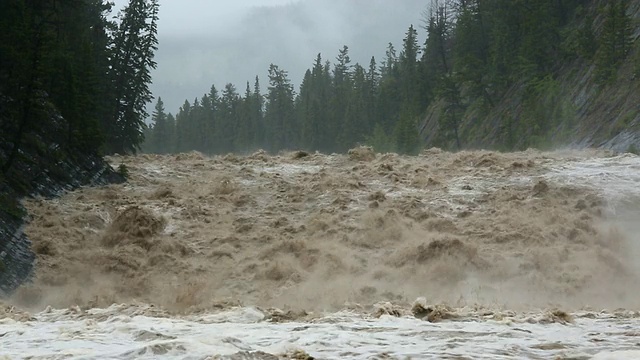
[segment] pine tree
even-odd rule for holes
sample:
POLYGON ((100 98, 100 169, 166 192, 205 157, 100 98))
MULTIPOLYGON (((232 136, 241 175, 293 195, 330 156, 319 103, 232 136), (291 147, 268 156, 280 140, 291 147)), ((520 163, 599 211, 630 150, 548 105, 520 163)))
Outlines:
POLYGON ((453 25, 452 20, 451 9, 447 2, 433 1, 426 22, 427 38, 425 42, 419 66, 419 106, 424 109, 435 100, 438 85, 440 78, 451 73, 452 69, 451 62, 452 49, 450 45, 452 42, 452 29, 453 25))
POLYGON ((521 23, 523 8, 522 4, 511 1, 490 2, 485 10, 490 16, 489 20, 491 24, 490 33, 491 41, 489 44, 490 71, 491 79, 497 86, 504 88, 508 82, 510 75, 514 73, 518 56, 521 32, 519 28, 521 23))
POLYGON ((167 117, 162 99, 159 96, 152 116, 153 127, 152 138, 150 144, 150 150, 155 153, 164 154, 171 152, 171 131, 168 124, 167 117))
POLYGON ((368 134, 373 130, 374 125, 378 123, 380 119, 376 111, 376 105, 378 97, 380 78, 380 74, 378 70, 375 57, 371 57, 368 70, 366 74, 366 91, 365 108, 367 109, 366 116, 368 120, 367 130, 364 134, 368 134))
POLYGON ((300 145, 304 148, 310 150, 315 150, 328 151, 332 150, 330 143, 335 142, 330 137, 331 128, 328 123, 330 114, 329 106, 330 98, 332 95, 330 65, 324 66, 321 54, 317 54, 312 70, 307 70, 300 86, 299 94, 296 99, 296 112, 300 126, 300 145))
POLYGON ((494 101, 490 94, 491 85, 488 74, 490 72, 489 65, 489 40, 486 15, 482 11, 480 0, 472 0, 470 1, 460 1, 456 9, 458 15, 453 32, 455 39, 453 47, 453 67, 460 86, 468 89, 468 95, 477 101, 481 102, 485 109, 493 107, 494 101))
POLYGON ((420 113, 419 102, 418 64, 417 59, 419 54, 419 50, 417 36, 417 32, 412 24, 407 32, 403 42, 403 48, 400 54, 398 64, 399 78, 402 85, 402 99, 403 105, 412 116, 416 116, 420 113))
POLYGON ((257 75, 255 78, 253 96, 253 100, 251 103, 251 121, 254 131, 253 135, 252 143, 256 148, 260 147, 260 148, 264 147, 264 137, 265 131, 263 111, 264 111, 264 99, 261 93, 259 78, 257 75))
POLYGON ((522 20, 520 24, 519 23, 521 34, 518 65, 520 70, 518 76, 521 78, 530 76, 537 77, 550 71, 553 64, 553 56, 557 51, 556 47, 560 42, 560 37, 558 32, 560 24, 560 14, 557 4, 562 3, 555 0, 539 0, 530 4, 522 14, 522 20))
POLYGON ((31 133, 45 132, 61 149, 82 151, 92 153, 97 152, 102 140, 97 121, 99 114, 97 107, 98 101, 106 95, 100 91, 107 79, 102 75, 106 68, 106 50, 104 46, 109 38, 103 30, 107 23, 104 14, 109 11, 110 5, 98 1, 66 2, 8 0, 0 2, 0 96, 0 107, 2 119, 0 130, 4 134, 12 134, 4 138, 9 147, 5 150, 8 155, 0 164, 3 172, 8 171, 23 145, 23 140, 31 133), (55 111, 64 117, 54 130, 51 126, 51 119, 55 111))
MULTIPOLYGON (((438 99, 442 105, 440 112, 437 116, 439 128, 439 136, 445 144, 453 140, 459 150, 461 148, 460 129, 460 120, 463 114, 458 80, 454 71, 454 56, 453 37, 455 33, 455 24, 453 20, 454 7, 447 1, 441 3, 436 0, 429 16, 427 30, 427 38, 421 62, 423 99, 428 99, 430 104, 438 99)), ((410 114, 410 110, 404 106, 401 124, 397 131, 399 150, 410 151, 416 151, 414 135, 409 133, 410 119, 403 119, 410 114)), ((459 6, 460 16, 469 16, 465 14, 464 7, 459 6)), ((417 123, 415 128, 417 134, 417 123)))
POLYGON ((617 60, 617 24, 618 17, 617 10, 617 1, 610 1, 607 7, 607 11, 602 33, 599 39, 599 48, 596 56, 596 76, 599 82, 605 82, 611 80, 615 72, 617 60))
POLYGON ((234 148, 240 151, 248 151, 252 146, 251 141, 254 137, 253 130, 252 118, 251 114, 252 104, 254 100, 253 94, 248 80, 246 83, 245 93, 244 97, 240 99, 238 120, 237 121, 235 131, 236 135, 234 139, 234 148))
POLYGON ((420 87, 418 75, 419 70, 417 58, 419 53, 417 33, 412 24, 409 28, 403 41, 403 48, 400 54, 397 64, 397 80, 400 90, 399 98, 396 107, 395 124, 393 124, 397 150, 403 153, 414 153, 418 147, 419 140, 417 126, 417 119, 421 111, 420 105, 420 87), (397 111, 399 105, 400 112, 397 111))
POLYGON ((388 43, 387 48, 385 54, 385 59, 382 63, 380 70, 381 77, 383 77, 391 75, 398 62, 398 59, 395 48, 392 43, 388 43))
POLYGON ((396 148, 399 153, 408 154, 413 155, 417 153, 420 147, 420 142, 417 129, 416 117, 412 114, 412 110, 405 106, 403 107, 399 116, 399 120, 396 125, 394 132, 396 148))
POLYGON ((598 43, 598 49, 595 56, 596 70, 596 77, 600 84, 614 80, 618 68, 621 63, 626 57, 630 51, 633 40, 632 33, 632 20, 627 14, 627 8, 626 1, 622 0, 611 0, 605 9, 606 13, 602 31, 598 43))
POLYGON ((588 14, 585 18, 583 23, 578 33, 578 55, 582 57, 587 60, 592 60, 596 52, 597 48, 597 42, 593 25, 596 17, 592 14, 588 14))
POLYGON ((167 129, 167 133, 168 139, 165 145, 165 149, 166 153, 176 153, 176 119, 172 113, 168 113, 166 119, 167 129))
POLYGON ((211 119, 215 110, 215 104, 213 99, 208 94, 204 94, 201 98, 200 105, 200 113, 197 118, 197 125, 196 125, 198 133, 197 137, 198 146, 197 144, 196 150, 206 154, 210 152, 212 138, 211 125, 211 119))
POLYGON ((219 147, 219 152, 230 152, 234 151, 234 141, 236 134, 237 124, 240 116, 239 111, 241 99, 234 85, 230 83, 227 83, 222 93, 219 112, 217 135, 217 143, 219 147))
POLYGON ((205 103, 206 107, 210 107, 210 100, 206 94, 199 99, 195 97, 189 116, 191 125, 190 144, 191 144, 190 149, 200 152, 205 152, 207 139, 206 126, 207 122, 205 116, 205 103))
POLYGON ((625 59, 629 53, 633 45, 634 39, 633 19, 627 13, 627 9, 628 5, 626 1, 620 0, 617 4, 617 15, 619 24, 617 33, 619 53, 618 54, 620 60, 625 59))
POLYGON ((419 53, 418 41, 417 36, 418 36, 417 31, 412 24, 407 31, 405 38, 403 40, 403 48, 400 54, 398 62, 401 74, 408 79, 411 76, 415 77, 417 70, 417 60, 419 53))
POLYGON ((191 149, 190 136, 192 132, 192 124, 190 120, 191 104, 186 99, 184 103, 180 108, 176 116, 176 130, 175 141, 176 151, 178 153, 187 151, 191 149))
POLYGON ((2 165, 2 173, 7 173, 18 155, 26 134, 40 125, 43 107, 40 103, 47 99, 40 99, 36 95, 40 89, 39 83, 45 71, 42 67, 43 59, 47 54, 45 48, 52 41, 50 32, 45 23, 48 10, 43 2, 29 2, 15 1, 2 3, 2 30, 6 30, 1 47, 6 53, 1 54, 3 68, 0 70, 7 82, 0 84, 3 93, 11 97, 13 101, 2 101, 8 106, 7 113, 3 118, 2 130, 7 134, 14 134, 11 139, 9 154, 2 165), (14 35, 18 40, 12 39, 14 35))
POLYGON ((380 153, 397 152, 394 139, 386 132, 380 124, 376 124, 373 131, 371 135, 367 136, 366 141, 368 145, 373 147, 375 151, 380 153))
POLYGON ((317 115, 313 110, 314 98, 318 95, 314 93, 314 79, 311 70, 308 69, 305 74, 301 83, 299 91, 295 101, 296 114, 301 124, 300 133, 300 141, 302 148, 309 149, 316 149, 317 145, 314 140, 317 139, 317 128, 318 124, 317 115))
POLYGON ((266 128, 268 149, 272 151, 278 151, 283 149, 292 148, 297 145, 294 133, 295 124, 294 91, 286 71, 280 69, 277 65, 271 64, 269 70, 269 83, 265 115, 265 124, 266 128))
POLYGON ((446 142, 453 141, 459 151, 462 147, 462 143, 460 134, 461 120, 464 111, 460 96, 460 92, 457 84, 453 76, 445 75, 441 80, 438 87, 438 94, 444 106, 438 119, 438 124, 441 131, 442 140, 446 142))
POLYGON ((208 106, 204 106, 204 116, 206 123, 203 131, 204 131, 206 139, 206 153, 215 153, 219 151, 218 137, 217 133, 220 127, 220 97, 216 88, 215 85, 212 85, 207 96, 209 100, 208 106))
POLYGON ((376 108, 378 124, 389 134, 391 134, 397 122, 402 100, 402 93, 400 79, 398 59, 394 46, 389 42, 386 53, 386 57, 381 66, 376 108))
POLYGON ((43 62, 51 66, 41 80, 51 100, 68 124, 65 143, 71 148, 94 153, 103 141, 99 119, 106 113, 102 103, 109 95, 106 91, 109 79, 104 75, 108 70, 107 53, 108 40, 107 31, 110 25, 105 16, 111 10, 111 4, 104 4, 100 1, 88 0, 80 2, 63 2, 52 6, 50 16, 55 36, 51 39, 53 43, 47 46, 49 55, 43 62))
POLYGON ((123 10, 118 28, 114 35, 111 58, 111 75, 113 83, 114 102, 113 116, 105 126, 108 135, 107 142, 107 152, 136 152, 143 139, 144 120, 147 116, 146 105, 153 99, 149 86, 151 80, 150 71, 156 68, 156 63, 153 59, 158 42, 157 37, 157 26, 159 5, 157 0, 130 0, 129 4, 123 10))
POLYGON ((328 152, 335 151, 334 145, 335 141, 334 130, 331 124, 331 117, 332 85, 333 81, 331 73, 331 65, 329 60, 322 64, 321 54, 318 54, 312 70, 313 86, 313 94, 311 108, 315 118, 313 122, 315 131, 312 149, 328 152))
POLYGON ((442 3, 435 1, 428 20, 427 33, 428 33, 422 60, 425 66, 433 67, 438 74, 446 74, 450 73, 451 66, 450 61, 451 49, 449 45, 451 40, 452 27, 451 8, 447 6, 447 3, 442 3))
POLYGON ((338 136, 341 149, 347 149, 364 140, 365 134, 369 133, 369 125, 366 118, 367 114, 366 103, 368 90, 366 82, 366 76, 364 68, 360 65, 356 64, 353 71, 352 87, 344 115, 342 126, 342 130, 338 136))
POLYGON ((344 127, 347 121, 347 109, 349 101, 352 95, 352 85, 351 60, 349 54, 349 49, 346 45, 340 50, 333 68, 332 98, 330 107, 331 111, 329 123, 329 127, 331 136, 328 140, 332 140, 331 148, 336 148, 343 151, 349 149, 344 140, 340 141, 335 141, 344 127))

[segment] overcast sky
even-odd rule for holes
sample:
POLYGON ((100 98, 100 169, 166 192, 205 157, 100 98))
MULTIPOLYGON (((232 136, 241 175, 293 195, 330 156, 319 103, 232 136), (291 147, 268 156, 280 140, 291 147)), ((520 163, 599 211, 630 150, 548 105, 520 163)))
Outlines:
MULTIPOLYGON (((399 51, 402 39, 409 25, 422 26, 423 12, 429 0, 161 0, 158 29, 159 49, 156 54, 157 68, 153 73, 153 83, 151 88, 155 96, 161 96, 168 112, 175 113, 186 98, 190 101, 207 93, 213 84, 220 90, 229 82, 236 85, 238 92, 243 93, 248 80, 253 84, 254 76, 259 75, 264 94, 267 86, 267 68, 273 63, 288 71, 291 79, 297 89, 305 70, 311 66, 317 54, 322 53, 323 59, 333 61, 343 45, 349 45, 352 61, 368 65, 371 55, 381 62, 388 42, 392 42, 399 51)), ((129 0, 115 0, 115 9, 121 9, 129 0)), ((424 30, 420 30, 420 41, 424 40, 424 30)))

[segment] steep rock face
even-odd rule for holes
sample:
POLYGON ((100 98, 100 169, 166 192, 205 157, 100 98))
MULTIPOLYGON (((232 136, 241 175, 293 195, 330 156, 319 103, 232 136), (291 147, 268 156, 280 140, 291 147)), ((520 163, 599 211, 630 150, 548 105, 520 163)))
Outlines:
MULTIPOLYGON (((31 249, 31 243, 22 231, 24 222, 28 220, 28 216, 20 204, 19 199, 25 196, 55 197, 63 192, 87 185, 100 185, 125 181, 98 154, 88 154, 76 149, 69 149, 62 146, 67 127, 66 120, 52 111, 48 121, 33 127, 21 139, 18 154, 9 169, 4 173, 0 173, 0 296, 9 294, 30 277, 34 264, 35 257, 31 249)), ((0 163, 5 164, 13 147, 14 133, 0 133, 0 163)))
POLYGON ((35 256, 31 250, 31 242, 22 233, 22 220, 0 215, 0 237, 1 241, 0 246, 0 296, 10 293, 28 278, 32 271, 35 256))

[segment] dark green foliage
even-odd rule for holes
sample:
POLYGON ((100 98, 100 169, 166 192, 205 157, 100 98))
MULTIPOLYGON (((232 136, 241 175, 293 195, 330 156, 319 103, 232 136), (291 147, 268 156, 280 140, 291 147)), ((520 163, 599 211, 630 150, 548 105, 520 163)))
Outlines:
POLYGON ((112 4, 103 0, 2 0, 0 4, 0 167, 3 174, 10 174, 12 167, 24 149, 35 148, 40 152, 97 154, 102 151, 115 152, 135 151, 142 141, 142 134, 146 131, 144 106, 152 99, 147 86, 150 81, 149 69, 156 67, 152 59, 157 44, 156 35, 158 0, 132 0, 124 10, 119 22, 109 20, 112 4), (41 148, 46 143, 53 143, 52 148, 41 148))
POLYGON ((267 143, 267 148, 272 151, 284 149, 292 149, 298 145, 296 133, 297 126, 294 109, 294 95, 293 86, 288 78, 288 73, 284 70, 280 69, 277 65, 271 64, 269 71, 269 84, 264 118, 266 131, 267 143))
POLYGON ((331 96, 329 104, 330 110, 328 121, 328 125, 330 129, 335 129, 334 132, 340 137, 336 138, 329 138, 330 143, 329 146, 340 151, 348 151, 350 139, 348 134, 344 134, 345 129, 353 135, 353 131, 356 125, 351 123, 354 122, 348 117, 352 117, 356 114, 347 114, 351 96, 353 89, 353 77, 351 61, 348 48, 346 45, 340 50, 333 68, 333 79, 331 89, 331 96))
POLYGON ((597 48, 597 42, 595 34, 594 25, 595 17, 593 14, 589 14, 585 19, 578 33, 578 37, 577 42, 578 46, 577 50, 577 54, 588 60, 592 60, 596 52, 597 48))
POLYGON ((396 125, 394 133, 395 135, 395 146, 398 152, 406 154, 416 154, 420 149, 420 143, 418 135, 416 119, 415 117, 411 115, 411 109, 405 107, 400 114, 400 118, 396 125))
POLYGON ((605 18, 602 31, 598 42, 599 46, 595 56, 597 78, 599 82, 604 83, 614 80, 618 68, 622 60, 626 58, 631 48, 633 40, 631 19, 627 14, 627 9, 626 0, 611 0, 603 10, 605 18))
POLYGON ((366 76, 364 68, 357 63, 353 68, 351 83, 350 87, 346 89, 344 95, 348 101, 342 117, 342 130, 339 135, 338 141, 340 149, 347 150, 355 144, 364 141, 364 135, 370 132, 366 109, 367 103, 367 97, 368 87, 366 81, 366 76))
MULTIPOLYGON (((519 129, 518 134, 526 135, 527 141, 522 142, 523 148, 532 147, 545 148, 550 137, 549 129, 558 129, 559 125, 569 126, 573 126, 576 115, 573 106, 562 98, 560 92, 560 84, 550 75, 543 78, 530 82, 527 88, 522 104, 523 108, 522 119, 524 128, 519 129)), ((555 137, 562 135, 556 132, 555 137)))
POLYGON ((191 145, 192 140, 193 136, 193 122, 190 118, 190 114, 191 106, 188 100, 185 100, 184 104, 179 110, 176 116, 176 130, 175 137, 176 151, 181 152, 193 149, 191 145))
POLYGON ((383 128, 380 124, 376 124, 373 131, 372 135, 366 137, 366 143, 373 147, 376 152, 383 153, 393 152, 396 151, 395 143, 394 139, 385 132, 383 128))
POLYGON ((257 76, 252 90, 247 82, 244 96, 240 96, 233 84, 228 83, 220 95, 214 85, 209 93, 197 98, 193 102, 185 101, 175 117, 171 114, 166 115, 167 133, 166 147, 155 148, 152 144, 156 141, 155 133, 146 143, 145 151, 158 153, 179 152, 194 150, 206 153, 224 153, 236 151, 243 152, 263 146, 265 137, 264 132, 266 128, 263 119, 264 99, 260 92, 259 80, 257 76))
POLYGON ((173 120, 165 113, 164 104, 161 98, 158 98, 152 117, 153 126, 150 129, 149 136, 144 137, 149 139, 147 152, 152 152, 162 154, 171 153, 173 149, 173 136, 174 128, 173 120))
POLYGON ((73 2, 6 0, 0 3, 0 100, 3 111, 1 131, 11 145, 2 161, 2 172, 8 172, 29 133, 38 132, 48 127, 53 113, 58 112, 65 118, 66 124, 51 135, 61 146, 75 148, 84 151, 95 151, 102 138, 98 125, 99 105, 105 94, 99 91, 107 82, 104 73, 107 69, 106 52, 107 37, 104 29, 109 27, 104 15, 111 7, 99 1, 77 1, 73 2))

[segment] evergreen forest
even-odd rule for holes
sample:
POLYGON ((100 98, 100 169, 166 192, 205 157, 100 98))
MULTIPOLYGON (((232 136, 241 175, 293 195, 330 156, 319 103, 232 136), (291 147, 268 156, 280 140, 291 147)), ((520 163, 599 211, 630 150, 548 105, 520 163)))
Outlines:
POLYGON ((0 5, 0 164, 3 176, 9 174, 14 164, 21 161, 37 163, 25 156, 25 147, 36 148, 39 154, 59 153, 60 158, 69 154, 104 154, 137 152, 144 139, 146 107, 153 99, 149 86, 151 82, 151 72, 156 66, 153 58, 157 46, 158 0, 132 0, 122 9, 116 12, 111 2, 100 0, 1 0, 0 5))
POLYGON ((559 100, 560 83, 558 78, 569 64, 595 69, 593 79, 599 87, 615 82, 619 66, 630 54, 634 44, 633 32, 635 24, 628 10, 628 2, 623 0, 594 1, 564 0, 433 0, 425 2, 424 22, 418 26, 410 25, 399 47, 388 43, 384 59, 371 58, 369 64, 351 63, 348 46, 343 46, 332 59, 319 53, 297 87, 291 83, 288 72, 275 64, 270 65, 264 91, 258 77, 246 83, 245 89, 229 83, 220 88, 214 85, 201 97, 186 101, 175 114, 166 111, 161 98, 157 99, 146 137, 145 150, 154 153, 170 153, 194 150, 210 154, 233 152, 249 152, 260 148, 274 152, 289 149, 301 149, 327 153, 344 151, 359 144, 371 145, 378 151, 414 154, 427 145, 456 150, 470 147, 478 133, 496 134, 500 149, 509 150, 542 145, 545 139, 563 127, 575 126, 576 111, 570 102, 559 100), (517 85, 520 90, 518 115, 496 114, 495 110, 517 85), (431 119, 432 126, 427 126, 426 118, 431 119), (420 34, 427 41, 419 43, 420 34))

